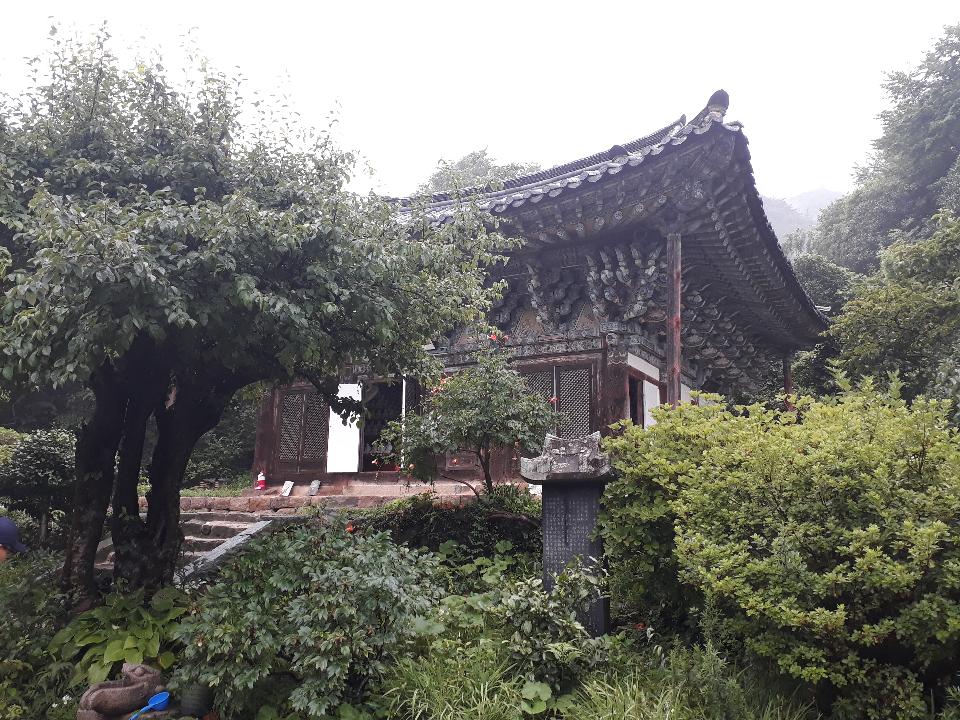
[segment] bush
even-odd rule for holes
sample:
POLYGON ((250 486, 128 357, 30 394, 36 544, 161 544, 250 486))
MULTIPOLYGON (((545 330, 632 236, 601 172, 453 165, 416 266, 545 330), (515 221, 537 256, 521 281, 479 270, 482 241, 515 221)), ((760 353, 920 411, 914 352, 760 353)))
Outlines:
POLYGON ((58 661, 47 652, 48 644, 65 617, 65 599, 50 590, 55 584, 55 573, 62 559, 52 554, 35 550, 0 565, 0 615, 3 627, 0 633, 0 718, 35 718, 66 719, 75 716, 75 707, 54 708, 54 704, 72 706, 68 693, 68 681, 74 669, 70 663, 58 661))
POLYGON ((49 522, 55 513, 65 513, 73 507, 73 494, 75 439, 71 432, 60 429, 37 431, 21 437, 15 445, 8 461, 0 464, 0 496, 9 499, 9 508, 23 510, 40 523, 40 541, 45 542, 49 534, 49 522))
POLYGON ((326 718, 341 704, 361 701, 369 684, 383 675, 388 663, 417 636, 417 618, 431 611, 439 597, 437 559, 392 543, 385 534, 359 536, 345 532, 342 526, 317 525, 292 527, 252 542, 249 549, 223 569, 220 580, 207 591, 195 613, 183 620, 180 635, 186 646, 178 683, 200 682, 216 689, 218 707, 226 718, 251 718, 263 705, 276 702, 276 712, 296 711, 308 718, 326 718), (273 698, 267 702, 262 699, 273 691, 273 698))
POLYGON ((149 602, 145 601, 143 589, 126 595, 115 593, 106 597, 102 606, 78 615, 51 640, 50 651, 74 665, 75 670, 70 684, 91 684, 101 682, 119 673, 123 663, 148 663, 166 671, 176 660, 173 650, 176 621, 186 610, 186 596, 172 588, 164 588, 155 593, 149 602))
POLYGON ((679 582, 674 547, 675 516, 672 505, 682 479, 695 469, 709 449, 723 443, 727 418, 733 417, 721 404, 699 406, 683 404, 674 410, 655 409, 656 424, 647 430, 627 422, 618 426, 624 431, 603 439, 603 449, 609 453, 619 479, 607 485, 604 495, 600 531, 611 570, 610 587, 615 614, 624 620, 680 630, 687 624, 689 606, 697 602, 679 582))
POLYGON ((23 436, 18 432, 8 428, 0 427, 0 466, 4 465, 11 459, 14 449, 23 436))
POLYGON ((505 648, 516 670, 528 680, 546 683, 555 695, 570 689, 579 677, 603 661, 605 640, 591 638, 577 618, 578 612, 584 611, 597 594, 599 582, 595 576, 578 568, 569 568, 556 577, 554 589, 547 593, 540 578, 523 580, 507 586, 490 612, 496 624, 502 628, 505 648))
POLYGON ((467 560, 495 555, 498 542, 509 541, 515 553, 539 555, 541 551, 540 516, 540 502, 524 489, 511 485, 498 485, 491 492, 463 505, 441 504, 425 493, 395 501, 365 513, 350 513, 355 526, 362 531, 389 532, 395 541, 415 548, 424 547, 437 552, 444 543, 451 541, 457 544, 467 560))
POLYGON ((611 509, 604 533, 614 554, 613 568, 631 551, 643 552, 643 561, 630 564, 619 586, 633 589, 635 607, 657 600, 660 591, 653 584, 658 573, 667 576, 675 562, 683 580, 705 595, 726 618, 727 627, 749 650, 774 662, 782 673, 816 685, 821 706, 844 718, 923 718, 926 696, 941 694, 949 676, 960 668, 960 441, 947 422, 947 404, 919 399, 911 407, 898 398, 895 384, 888 396, 875 392, 869 382, 833 401, 798 400, 796 411, 772 411, 759 406, 729 410, 714 406, 660 412, 658 424, 647 433, 631 428, 607 445, 624 477, 613 484, 606 500, 611 509), (660 563, 642 545, 648 537, 657 541, 656 553, 674 558, 660 563), (676 522, 676 544, 668 529, 676 522))

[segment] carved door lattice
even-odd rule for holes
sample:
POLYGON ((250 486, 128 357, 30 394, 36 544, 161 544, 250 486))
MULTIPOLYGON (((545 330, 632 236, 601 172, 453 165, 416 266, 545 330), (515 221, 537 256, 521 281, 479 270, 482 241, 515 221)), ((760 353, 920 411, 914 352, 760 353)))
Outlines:
POLYGON ((545 399, 556 398, 556 408, 563 416, 560 425, 555 431, 559 437, 581 437, 591 433, 592 385, 592 369, 588 366, 577 366, 571 367, 555 366, 550 368, 524 373, 524 377, 530 390, 536 395, 545 399))
POLYGON ((591 375, 590 368, 585 367, 569 368, 559 368, 557 372, 557 385, 558 411, 564 416, 558 429, 558 436, 571 438, 584 436, 590 434, 591 396, 591 375))
POLYGON ((303 419, 304 395, 300 393, 284 395, 281 400, 280 417, 279 450, 278 454, 280 462, 297 462, 299 458, 303 419))
POLYGON ((307 392, 288 392, 281 397, 279 411, 279 440, 277 450, 277 458, 280 464, 290 470, 316 469, 325 470, 329 428, 329 408, 317 393, 307 392))
POLYGON ((310 394, 305 396, 304 428, 303 435, 303 460, 317 460, 326 459, 329 429, 329 409, 317 394, 310 394))
POLYGON ((554 396, 554 384, 553 369, 548 370, 543 370, 526 373, 524 377, 531 391, 536 395, 542 397, 547 400, 554 396))

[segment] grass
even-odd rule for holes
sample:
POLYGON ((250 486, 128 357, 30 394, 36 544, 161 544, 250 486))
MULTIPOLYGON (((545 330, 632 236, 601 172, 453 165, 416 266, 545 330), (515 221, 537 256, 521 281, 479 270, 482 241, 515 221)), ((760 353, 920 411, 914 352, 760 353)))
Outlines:
MULTIPOLYGON (((557 700, 552 717, 565 720, 768 720, 816 720, 818 716, 811 704, 781 693, 752 669, 737 670, 710 647, 679 648, 664 656, 652 649, 640 652, 622 649, 610 666, 585 678, 573 692, 557 700)), ((390 720, 518 720, 524 680, 514 672, 492 641, 469 647, 450 641, 432 647, 424 658, 402 658, 387 676, 382 696, 390 720)))
MULTIPOLYGON (((216 486, 200 485, 182 488, 180 493, 180 497, 240 497, 244 491, 253 487, 253 483, 246 474, 239 474, 233 478, 216 486)), ((142 498, 150 488, 149 483, 139 483, 138 488, 138 493, 142 498)))
POLYGON ((397 720, 517 720, 523 681, 514 674, 509 666, 498 654, 492 643, 484 643, 474 646, 465 646, 450 642, 442 651, 432 651, 424 658, 404 658, 391 670, 383 697, 387 710, 387 717, 397 720))
POLYGON ((609 677, 595 676, 584 683, 564 709, 564 718, 590 718, 594 720, 726 720, 731 717, 740 720, 811 720, 818 716, 806 705, 796 703, 787 698, 770 694, 759 689, 734 686, 733 691, 725 696, 705 696, 702 688, 691 686, 685 682, 658 677, 659 673, 634 673, 609 677))

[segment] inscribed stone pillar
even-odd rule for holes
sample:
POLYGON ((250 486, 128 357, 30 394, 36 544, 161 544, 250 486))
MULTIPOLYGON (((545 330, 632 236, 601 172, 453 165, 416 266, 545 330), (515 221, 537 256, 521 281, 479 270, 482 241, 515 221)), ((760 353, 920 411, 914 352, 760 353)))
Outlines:
MULTIPOLYGON (((600 433, 596 432, 586 437, 569 439, 547 435, 543 454, 537 458, 521 460, 521 474, 528 482, 543 485, 542 501, 543 505, 542 521, 544 585, 549 591, 553 586, 555 576, 577 557, 588 567, 602 562, 603 550, 601 541, 594 537, 604 485, 613 476, 608 460, 599 450, 600 433)), ((580 619, 585 628, 594 636, 604 635, 609 630, 609 602, 607 598, 597 596, 580 619)))

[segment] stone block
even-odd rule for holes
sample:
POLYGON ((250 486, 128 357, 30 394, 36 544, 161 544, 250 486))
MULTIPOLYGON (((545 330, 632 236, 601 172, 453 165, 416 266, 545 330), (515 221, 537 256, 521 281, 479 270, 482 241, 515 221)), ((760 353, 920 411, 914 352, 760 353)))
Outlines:
POLYGON ((250 512, 261 512, 268 511, 270 508, 271 497, 255 497, 248 499, 248 503, 247 510, 250 512))
POLYGON ((563 438, 547 434, 542 454, 538 457, 530 459, 522 457, 520 472, 522 477, 529 482, 537 484, 544 484, 552 480, 563 482, 578 480, 605 479, 611 476, 612 472, 608 457, 600 451, 600 433, 596 432, 590 435, 579 438, 563 438))
POLYGON ((300 496, 284 497, 285 496, 269 497, 269 508, 272 510, 277 510, 287 508, 296 508, 303 504, 304 498, 300 496))
POLYGON ((236 497, 234 498, 230 498, 229 511, 244 512, 248 510, 250 501, 253 498, 245 497, 236 497))

